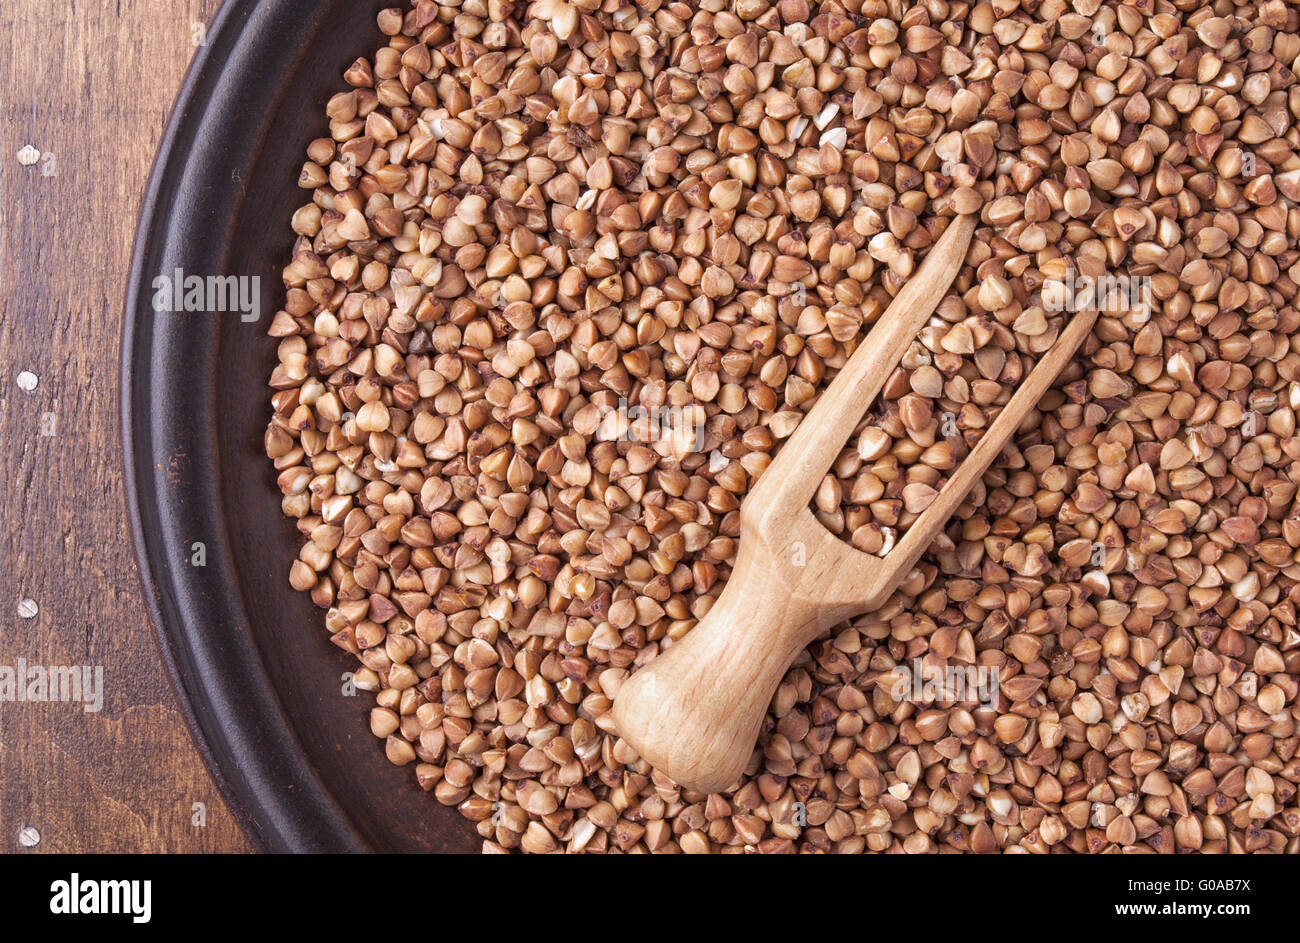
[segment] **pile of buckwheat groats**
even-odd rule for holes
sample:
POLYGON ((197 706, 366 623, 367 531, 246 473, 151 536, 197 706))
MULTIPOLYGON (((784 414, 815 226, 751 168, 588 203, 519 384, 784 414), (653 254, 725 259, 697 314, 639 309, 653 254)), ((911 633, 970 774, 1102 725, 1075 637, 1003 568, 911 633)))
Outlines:
POLYGON ((288 514, 306 539, 289 579, 324 609, 333 642, 358 656, 357 686, 376 693, 370 727, 427 791, 474 822, 487 851, 1300 852, 1297 602, 1300 598, 1298 287, 1300 10, 1283 2, 809 2, 805 0, 421 2, 378 15, 388 45, 354 63, 327 108, 330 135, 310 143, 285 302, 270 330, 280 343, 267 445, 288 514), (739 502, 954 213, 979 210, 982 223, 962 274, 823 484, 814 506, 825 525, 868 552, 887 552, 1066 321, 1044 284, 1121 276, 1141 281, 1143 297, 1103 313, 1091 338, 890 604, 812 645, 779 686, 755 757, 737 788, 707 796, 682 790, 643 763, 611 728, 609 705, 627 675, 690 630, 722 588, 737 546, 739 502), (970 668, 996 680, 996 695, 983 706, 949 683, 970 668), (896 700, 899 689, 948 667, 937 692, 896 700))

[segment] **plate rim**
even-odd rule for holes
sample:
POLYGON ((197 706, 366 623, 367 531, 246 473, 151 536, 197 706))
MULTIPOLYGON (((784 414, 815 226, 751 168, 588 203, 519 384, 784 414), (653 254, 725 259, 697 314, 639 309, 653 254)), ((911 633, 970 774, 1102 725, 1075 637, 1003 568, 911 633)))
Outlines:
MULTIPOLYGON (((151 391, 159 373, 151 355, 156 336, 179 328, 144 312, 157 263, 176 247, 175 224, 163 201, 197 187, 191 176, 200 156, 219 146, 195 133, 205 117, 230 114, 228 106, 250 77, 248 50, 237 50, 239 43, 290 11, 305 6, 301 0, 266 5, 255 0, 224 0, 187 71, 156 152, 139 210, 125 292, 119 354, 119 428, 125 499, 142 594, 169 683, 189 733, 216 788, 255 850, 274 853, 373 852, 317 775, 282 709, 268 718, 268 732, 280 752, 273 754, 237 749, 252 733, 231 725, 233 718, 223 709, 209 679, 187 675, 182 663, 194 656, 193 628, 185 624, 172 578, 180 566, 161 547, 162 534, 148 523, 159 518, 159 507, 178 507, 186 489, 184 472, 171 474, 156 465, 149 449, 155 428, 151 391)), ((255 692, 280 707, 268 678, 265 691, 255 692)))

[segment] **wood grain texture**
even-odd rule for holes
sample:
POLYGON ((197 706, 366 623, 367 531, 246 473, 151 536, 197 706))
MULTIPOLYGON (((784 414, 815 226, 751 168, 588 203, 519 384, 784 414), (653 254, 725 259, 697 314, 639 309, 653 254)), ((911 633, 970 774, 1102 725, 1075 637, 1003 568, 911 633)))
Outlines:
POLYGON ((122 302, 136 218, 154 153, 203 25, 211 21, 219 0, 4 0, 0 13, 0 146, 0 533, 0 664, 103 666, 105 695, 102 712, 88 714, 79 703, 0 703, 0 852, 22 851, 19 829, 33 825, 42 836, 36 852, 239 852, 251 847, 213 784, 186 730, 156 649, 138 580, 126 515, 120 451, 117 384, 122 302), (15 154, 28 143, 43 154, 33 166, 22 166, 15 154), (34 619, 20 619, 16 606, 27 597, 41 607, 34 619), (36 374, 40 385, 29 393, 15 383, 20 370, 36 374), (206 809, 206 825, 194 825, 195 803, 206 809))

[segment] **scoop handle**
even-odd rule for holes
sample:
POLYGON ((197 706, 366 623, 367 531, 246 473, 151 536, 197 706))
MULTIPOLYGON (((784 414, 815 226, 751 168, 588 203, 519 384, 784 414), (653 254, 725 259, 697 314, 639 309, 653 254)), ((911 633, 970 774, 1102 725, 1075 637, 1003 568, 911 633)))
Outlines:
POLYGON ((624 682, 614 701, 613 714, 618 733, 641 756, 680 785, 706 793, 720 791, 737 782, 749 761, 768 707, 781 680, 796 655, 827 627, 827 615, 817 603, 790 592, 787 580, 774 570, 781 564, 766 554, 747 553, 747 542, 742 539, 735 569, 713 607, 689 633, 624 682))

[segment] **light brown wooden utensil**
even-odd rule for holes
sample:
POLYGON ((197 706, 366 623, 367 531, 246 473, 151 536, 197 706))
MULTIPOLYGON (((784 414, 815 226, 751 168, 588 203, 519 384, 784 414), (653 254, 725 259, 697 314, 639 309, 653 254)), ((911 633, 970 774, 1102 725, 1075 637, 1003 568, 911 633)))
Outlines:
POLYGON ((879 607, 889 598, 1092 329, 1096 312, 1077 313, 932 502, 885 557, 869 556, 826 530, 809 510, 815 491, 890 373, 947 292, 966 255, 976 222, 972 215, 955 219, 783 447, 742 504, 740 541, 733 571, 717 601, 696 627, 625 682, 615 699, 613 714, 619 735, 652 765, 685 787, 714 792, 736 783, 751 756, 765 712, 782 677, 798 653, 822 633, 844 620, 879 607))

